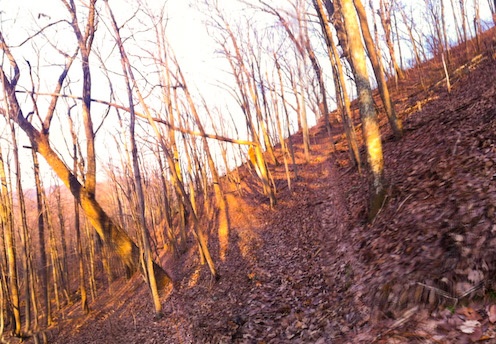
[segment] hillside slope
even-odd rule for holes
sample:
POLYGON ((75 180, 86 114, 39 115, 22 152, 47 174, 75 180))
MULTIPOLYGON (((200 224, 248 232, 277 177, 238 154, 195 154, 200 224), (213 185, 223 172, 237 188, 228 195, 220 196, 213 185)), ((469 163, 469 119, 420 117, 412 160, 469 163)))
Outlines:
MULTIPOLYGON (((176 281, 175 289, 163 295, 164 318, 154 319, 148 289, 138 275, 130 281, 120 280, 91 304, 91 314, 83 315, 76 304, 65 311, 47 334, 52 343, 419 343, 461 343, 484 338, 493 338, 496 332, 495 255, 496 233, 496 62, 489 51, 454 69, 452 94, 446 92, 440 64, 433 62, 421 72, 426 88, 421 88, 416 70, 408 71, 409 78, 393 89, 398 111, 404 118, 405 136, 401 141, 393 141, 382 115, 385 162, 387 177, 390 183, 387 200, 373 223, 366 223, 367 175, 360 176, 349 164, 346 143, 338 125, 333 130, 337 151, 331 152, 331 144, 322 123, 312 129, 312 160, 307 164, 299 157, 298 177, 291 194, 285 184, 283 167, 272 166, 279 190, 277 207, 272 211, 260 195, 254 176, 243 169, 243 196, 238 196, 233 190, 228 193, 231 217, 230 247, 225 261, 219 260, 213 232, 211 245, 218 262, 219 281, 211 281, 206 267, 199 267, 195 247, 175 261, 165 257, 163 262, 176 281)), ((297 145, 302 137, 295 135, 292 139, 297 145)))

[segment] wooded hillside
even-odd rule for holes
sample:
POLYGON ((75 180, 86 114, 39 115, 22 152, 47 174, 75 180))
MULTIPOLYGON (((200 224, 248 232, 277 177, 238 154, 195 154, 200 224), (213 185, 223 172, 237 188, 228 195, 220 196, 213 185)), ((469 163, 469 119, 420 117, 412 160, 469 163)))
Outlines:
MULTIPOLYGON (((2 96, 2 142, 0 146, 1 309, 0 326, 3 340, 60 343, 253 343, 465 342, 494 339, 496 317, 494 240, 496 199, 496 40, 492 24, 480 18, 480 3, 424 1, 427 32, 414 20, 415 8, 396 0, 365 4, 357 0, 266 3, 262 1, 242 2, 243 16, 233 16, 218 2, 208 2, 194 9, 207 15, 205 23, 227 75, 211 81, 232 98, 229 106, 206 97, 167 41, 167 14, 142 2, 133 14, 116 11, 111 2, 93 0, 86 4, 58 0, 62 18, 39 13, 38 18, 48 22, 28 27, 25 36, 12 35, 3 21, 0 33, 2 96)), ((484 4, 494 13, 494 1, 484 4)))

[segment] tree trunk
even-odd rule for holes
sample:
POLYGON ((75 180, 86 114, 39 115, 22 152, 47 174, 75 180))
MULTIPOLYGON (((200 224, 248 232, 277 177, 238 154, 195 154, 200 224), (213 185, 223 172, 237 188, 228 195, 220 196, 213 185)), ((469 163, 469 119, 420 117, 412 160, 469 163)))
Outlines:
POLYGON ((333 67, 336 99, 339 111, 342 117, 343 125, 349 148, 351 162, 357 166, 359 173, 361 173, 361 162, 356 135, 351 114, 350 103, 346 88, 345 77, 343 71, 343 69, 337 48, 334 42, 329 23, 326 16, 323 5, 322 0, 314 0, 314 6, 318 15, 321 28, 325 38, 330 62, 333 67))
POLYGON ((360 113, 363 127, 362 131, 367 153, 367 158, 372 177, 370 188, 370 197, 369 220, 373 219, 379 210, 385 198, 385 183, 383 169, 383 162, 382 145, 378 122, 377 121, 367 69, 365 57, 365 51, 362 42, 354 5, 352 0, 340 0, 349 44, 350 56, 349 56, 355 75, 355 80, 358 96, 360 113))
POLYGON ((24 286, 24 329, 25 333, 29 333, 31 330, 32 313, 31 286, 31 278, 34 278, 31 274, 32 269, 31 264, 32 265, 29 239, 27 219, 26 216, 26 209, 22 184, 21 179, 21 171, 17 141, 17 139, 13 121, 9 121, 13 150, 14 164, 16 179, 16 190, 19 209, 20 227, 21 225, 19 236, 21 240, 22 250, 21 260, 22 262, 22 271, 24 271, 24 283, 20 283, 24 286))
MULTIPOLYGON (((229 231, 229 224, 228 205, 223 190, 222 190, 220 178, 216 167, 205 135, 205 131, 199 115, 188 88, 186 80, 176 60, 180 81, 183 85, 182 89, 186 97, 190 109, 196 124, 201 134, 202 146, 205 152, 212 179, 217 208, 219 212, 218 225, 218 236, 220 248, 220 256, 221 260, 224 260, 228 249, 229 231)), ((271 150, 273 148, 269 140, 268 144, 271 150)), ((277 164, 277 161, 274 154, 273 159, 277 164)))
POLYGON ((13 321, 13 333, 16 337, 21 335, 21 325, 22 327, 20 308, 20 296, 17 269, 17 260, 12 213, 12 204, 7 187, 7 182, 5 170, 5 163, 3 159, 2 151, 0 146, 0 196, 1 200, 0 205, 0 219, 2 223, 5 249, 7 258, 8 274, 8 289, 11 295, 8 295, 12 309, 13 321))
POLYGON ((401 138, 403 133, 401 120, 397 118, 393 103, 390 95, 386 80, 383 67, 378 55, 372 36, 370 32, 367 20, 366 12, 361 0, 353 0, 357 11, 361 29, 368 53, 378 85, 379 90, 388 120, 394 135, 397 139, 401 138))
POLYGON ((44 309, 44 317, 45 321, 41 325, 46 328, 51 324, 51 312, 49 290, 48 282, 49 276, 49 271, 47 265, 47 252, 45 242, 45 223, 44 219, 45 215, 45 211, 44 200, 45 202, 44 191, 41 182, 39 171, 39 165, 38 158, 35 152, 32 150, 32 155, 34 170, 34 175, 36 191, 37 207, 38 233, 38 240, 41 269, 40 279, 41 283, 42 297, 44 309))
POLYGON ((135 127, 136 119, 132 87, 135 81, 123 44, 117 23, 108 2, 105 3, 110 16, 115 35, 116 42, 119 48, 121 65, 125 81, 130 109, 130 140, 132 161, 134 180, 134 184, 136 192, 138 211, 138 220, 142 241, 142 247, 144 255, 144 264, 143 268, 145 272, 152 297, 156 316, 161 316, 162 307, 159 296, 157 282, 155 275, 151 252, 149 237, 145 215, 145 201, 142 182, 141 173, 138 160, 138 154, 135 136, 135 127))
POLYGON ((391 18, 392 4, 387 0, 380 0, 379 14, 384 31, 386 43, 394 70, 398 79, 403 79, 404 75, 396 60, 393 41, 392 41, 391 18))
MULTIPOLYGON (((90 311, 87 298, 87 292, 85 283, 86 275, 84 265, 84 261, 82 244, 81 239, 81 231, 80 220, 79 205, 76 198, 73 203, 74 215, 74 228, 76 235, 76 248, 78 263, 78 270, 79 288, 81 299, 81 305, 83 312, 87 314, 90 311)), ((78 161, 78 148, 77 135, 75 131, 73 122, 69 110, 68 115, 69 126, 71 132, 73 151, 73 169, 77 179, 78 161)), ((63 228, 63 223, 61 219, 62 224, 61 225, 63 228)))

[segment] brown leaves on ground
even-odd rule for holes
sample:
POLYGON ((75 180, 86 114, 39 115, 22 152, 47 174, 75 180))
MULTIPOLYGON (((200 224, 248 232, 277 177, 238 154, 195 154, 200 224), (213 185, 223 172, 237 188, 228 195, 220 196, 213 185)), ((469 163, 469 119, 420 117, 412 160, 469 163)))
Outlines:
MULTIPOLYGON (((383 132, 386 173, 390 185, 386 202, 372 223, 366 223, 367 176, 359 176, 349 164, 346 144, 339 128, 334 128, 337 151, 333 153, 322 122, 312 130, 312 160, 306 165, 299 156, 299 179, 293 181, 293 194, 285 186, 284 166, 271 166, 278 188, 279 202, 275 210, 270 210, 253 175, 243 168, 243 196, 237 196, 234 191, 228 194, 232 227, 225 261, 217 260, 220 281, 212 281, 206 267, 199 267, 195 246, 178 260, 167 260, 167 267, 176 281, 175 290, 163 297, 164 318, 153 320, 152 305, 145 284, 138 278, 112 286, 119 294, 100 295, 88 316, 77 315, 79 310, 64 310, 64 316, 47 334, 54 343, 426 343, 448 343, 495 342, 496 328, 495 270, 496 266, 496 84, 496 62, 486 54, 459 69, 466 71, 454 77, 452 93, 448 95, 439 81, 443 72, 432 67, 432 88, 422 91, 414 70, 409 71, 410 78, 396 89, 394 98, 403 100, 396 108, 404 117, 405 137, 400 141, 392 141, 385 119, 381 119, 383 132)), ((293 138, 300 154, 301 135, 293 138)), ((210 243, 214 253, 218 250, 212 233, 210 243)))

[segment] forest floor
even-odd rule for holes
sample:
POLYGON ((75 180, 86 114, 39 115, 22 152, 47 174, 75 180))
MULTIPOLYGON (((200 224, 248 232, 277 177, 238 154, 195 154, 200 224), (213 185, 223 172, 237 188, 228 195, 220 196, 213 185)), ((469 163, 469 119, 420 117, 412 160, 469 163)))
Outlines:
POLYGON ((387 198, 378 215, 371 223, 367 222, 368 175, 360 175, 350 164, 346 142, 339 124, 333 128, 334 152, 325 128, 321 122, 311 130, 312 149, 310 162, 305 162, 301 147, 301 134, 291 137, 297 148, 298 178, 293 180, 292 193, 287 187, 283 165, 271 166, 278 189, 278 205, 271 210, 261 194, 255 178, 245 167, 241 167, 243 195, 239 196, 231 184, 227 195, 231 217, 230 245, 225 260, 219 259, 215 233, 211 233, 210 244, 220 276, 218 281, 211 280, 207 266, 199 266, 195 246, 176 260, 164 258, 163 264, 175 279, 174 289, 162 295, 164 317, 155 320, 148 290, 141 277, 116 281, 109 292, 103 290, 87 315, 82 314, 78 304, 67 310, 46 334, 51 343, 418 343, 496 343, 496 223, 496 63, 494 54, 490 51, 452 62, 451 93, 447 93, 441 62, 430 61, 419 70, 407 70, 407 79, 391 87, 397 110, 404 122, 405 136, 400 140, 394 140, 380 111, 386 174, 389 184, 387 198))

